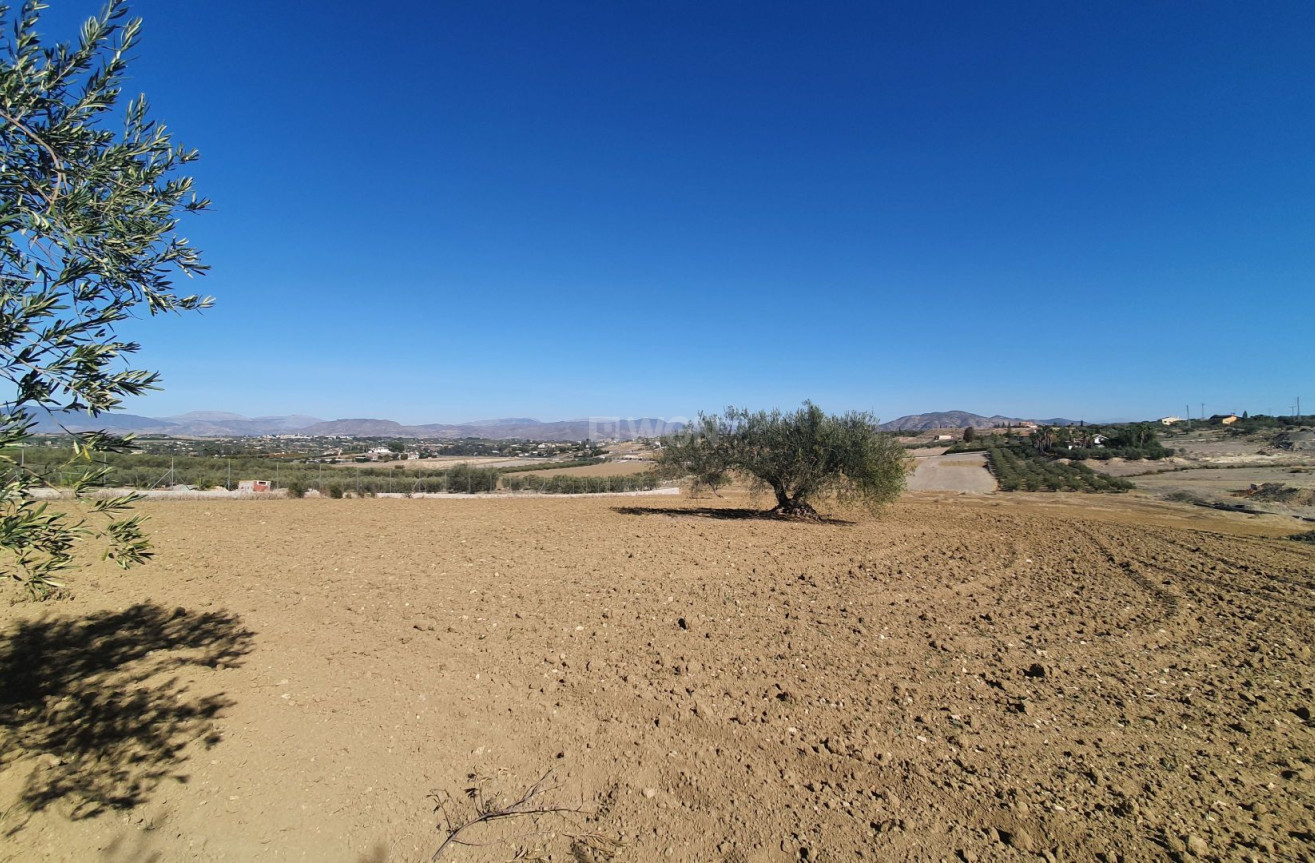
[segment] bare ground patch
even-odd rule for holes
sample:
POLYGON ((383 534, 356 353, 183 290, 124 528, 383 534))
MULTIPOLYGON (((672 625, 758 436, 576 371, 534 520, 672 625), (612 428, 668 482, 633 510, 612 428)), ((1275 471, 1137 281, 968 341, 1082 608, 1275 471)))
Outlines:
MULTIPOLYGON (((88 788, 59 786, 40 808, 23 802, 30 775, 96 763, 33 747, 8 725, 0 784, 6 851, 17 860, 413 860, 426 858, 442 839, 428 794, 479 786, 513 800, 551 768, 561 799, 593 813, 576 822, 510 827, 449 859, 504 860, 532 847, 580 860, 572 835, 606 836, 619 860, 765 860, 808 859, 1094 859, 1171 860, 1191 847, 1222 859, 1304 859, 1315 833, 1310 632, 1315 631, 1315 545, 1289 541, 1276 523, 1131 498, 1104 500, 1061 494, 904 499, 879 519, 846 513, 847 525, 710 517, 712 509, 751 510, 743 496, 671 504, 663 514, 631 515, 605 500, 475 500, 457 508, 437 501, 309 500, 148 502, 159 559, 127 576, 99 566, 79 578, 76 597, 55 606, 12 605, 2 611, 3 655, 25 657, 21 633, 58 625, 85 651, 93 640, 79 621, 101 621, 142 604, 240 622, 224 639, 242 647, 240 663, 183 662, 145 679, 166 705, 222 696, 222 706, 202 717, 205 733, 166 736, 164 771, 130 799, 102 795, 99 811, 88 811, 88 788)), ((64 713, 56 689, 25 686, 28 714, 59 727, 64 713)), ((205 655, 203 646, 157 641, 144 659, 205 655)), ((98 698, 130 699, 132 679, 105 677, 98 698)))
POLYGON ((913 491, 945 491, 983 493, 995 491, 999 485, 987 467, 987 456, 983 453, 962 453, 953 455, 929 456, 917 458, 914 473, 908 478, 908 490, 913 491))

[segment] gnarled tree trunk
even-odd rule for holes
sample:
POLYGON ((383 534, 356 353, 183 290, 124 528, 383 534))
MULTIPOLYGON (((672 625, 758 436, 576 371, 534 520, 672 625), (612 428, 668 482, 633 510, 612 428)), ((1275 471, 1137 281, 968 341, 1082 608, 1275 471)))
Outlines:
POLYGON ((819 515, 813 507, 797 495, 792 499, 787 493, 783 486, 773 484, 773 488, 777 501, 777 505, 771 512, 784 517, 806 519, 819 519, 819 515))

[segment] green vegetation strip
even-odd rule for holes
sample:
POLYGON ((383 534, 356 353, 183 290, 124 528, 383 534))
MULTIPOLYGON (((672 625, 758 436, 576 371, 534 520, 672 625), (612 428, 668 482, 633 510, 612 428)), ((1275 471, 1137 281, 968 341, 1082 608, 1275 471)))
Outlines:
POLYGON ((507 475, 546 470, 554 470, 590 466, 604 463, 605 459, 601 457, 593 457, 566 461, 548 462, 541 464, 508 466, 498 469, 507 475))
POLYGON ((1028 447, 992 445, 987 448, 990 467, 1003 491, 1074 491, 1098 493, 1127 491, 1135 486, 1127 480, 1100 474, 1083 464, 1058 462, 1046 459, 1028 447))
MULTIPOLYGON (((235 489, 242 480, 267 480, 297 497, 313 489, 331 497, 391 493, 414 494, 443 493, 486 493, 504 489, 552 494, 650 490, 659 484, 653 473, 588 477, 535 477, 533 471, 596 465, 604 460, 600 458, 550 462, 540 465, 482 468, 460 463, 444 468, 409 468, 404 461, 375 466, 334 466, 253 456, 229 458, 118 453, 98 454, 98 461, 110 468, 105 486, 147 489, 184 485, 200 489, 224 488, 235 489)), ((46 484, 61 488, 81 475, 67 468, 71 450, 57 447, 11 448, 3 452, 40 475, 46 484)))

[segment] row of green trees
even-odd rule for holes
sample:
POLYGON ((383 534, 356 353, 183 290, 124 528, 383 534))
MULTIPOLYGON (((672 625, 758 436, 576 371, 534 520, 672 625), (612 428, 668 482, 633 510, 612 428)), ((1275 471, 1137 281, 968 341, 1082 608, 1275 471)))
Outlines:
MULTIPOLYGON (((251 479, 271 480, 297 497, 312 489, 333 496, 391 493, 488 493, 502 488, 517 491, 536 491, 548 494, 647 490, 658 485, 653 474, 584 477, 561 476, 547 477, 535 476, 536 470, 600 464, 603 459, 597 458, 525 468, 483 468, 463 463, 444 469, 427 468, 408 470, 400 467, 361 469, 327 467, 302 463, 282 463, 255 457, 222 460, 202 457, 175 457, 120 453, 102 455, 103 485, 143 489, 180 485, 204 489, 220 487, 236 489, 240 481, 251 479)), ((70 453, 53 448, 30 448, 20 454, 15 451, 8 454, 53 487, 66 487, 82 474, 66 468, 70 453)))
MULTIPOLYGON (((171 485, 186 485, 202 488, 224 487, 233 488, 242 480, 256 479, 276 481, 282 487, 298 481, 305 487, 314 487, 335 480, 343 484, 354 483, 357 475, 376 481, 392 479, 394 486, 405 479, 442 478, 455 468, 406 469, 402 464, 382 468, 342 468, 295 461, 283 461, 254 455, 230 458, 158 455, 122 452, 96 453, 95 462, 104 474, 99 484, 147 489, 171 485)), ((69 448, 48 447, 28 447, 5 449, 0 456, 51 485, 66 486, 73 475, 67 464, 73 452, 69 448)))
MULTIPOLYGON (((1231 425, 1223 427, 1230 436, 1238 436, 1273 430, 1278 431, 1298 428, 1315 424, 1315 415, 1288 416, 1250 415, 1244 412, 1241 418, 1231 425)), ((1181 428, 1186 431, 1185 424, 1175 428, 1181 428)))
POLYGON ((605 457, 594 457, 582 458, 565 461, 547 461, 541 464, 520 465, 502 469, 508 473, 520 473, 547 470, 556 470, 567 468, 591 466, 604 463, 605 457))
POLYGON ((1161 444, 1157 427, 1148 423, 1137 423, 1124 426, 1102 427, 1098 426, 1040 427, 1028 435, 1017 435, 1011 430, 982 437, 970 429, 965 430, 963 437, 948 448, 947 453, 986 451, 992 447, 1029 447, 1042 457, 1076 460, 1106 460, 1117 458, 1132 460, 1156 460, 1171 457, 1175 451, 1161 444))
POLYGON ((493 492, 498 488, 499 474, 497 470, 470 468, 465 465, 459 465, 449 471, 417 477, 393 475, 378 471, 356 474, 334 471, 325 476, 323 481, 314 482, 295 477, 284 486, 292 497, 299 497, 312 490, 334 498, 341 498, 348 494, 355 496, 372 496, 380 494, 424 494, 441 493, 468 494, 493 492))
POLYGON ((548 477, 531 475, 523 476, 508 476, 504 478, 504 487, 513 491, 530 491, 548 494, 563 494, 642 491, 654 489, 660 485, 660 479, 651 471, 637 474, 602 476, 581 476, 559 475, 548 477))
POLYGON ((1017 445, 1009 446, 994 443, 986 447, 990 467, 1003 491, 1070 491, 1093 492, 1121 492, 1135 487, 1129 480, 1103 475, 1080 463, 1066 463, 1045 458, 1030 447, 1017 445))
POLYGON ((351 495, 373 495, 387 493, 418 494, 446 493, 451 494, 491 493, 500 490, 519 492, 525 491, 547 494, 564 494, 622 492, 650 490, 661 484, 654 472, 627 475, 587 476, 561 475, 546 477, 531 473, 527 475, 506 474, 501 470, 458 465, 447 471, 422 477, 390 476, 383 472, 363 473, 359 476, 337 473, 318 484, 295 479, 286 486, 294 497, 313 489, 332 497, 351 495))
POLYGON ((487 493, 501 489, 516 492, 526 491, 544 494, 575 494, 644 491, 659 487, 660 481, 654 473, 589 477, 562 475, 546 477, 532 475, 503 477, 499 485, 499 473, 495 470, 472 469, 467 471, 453 471, 443 476, 421 478, 408 483, 397 482, 397 478, 373 476, 332 481, 319 486, 308 487, 295 480, 286 487, 292 497, 302 497, 311 489, 331 498, 351 496, 373 496, 386 493, 419 494, 449 493, 454 494, 487 493))
POLYGON ((1150 423, 1131 423, 1124 425, 1106 427, 1098 426, 1070 426, 1064 427, 1044 426, 1034 431, 1030 439, 1033 446, 1039 454, 1079 460, 1091 459, 1106 460, 1113 458, 1159 460, 1173 455, 1173 450, 1162 446, 1158 436, 1158 427, 1150 423))

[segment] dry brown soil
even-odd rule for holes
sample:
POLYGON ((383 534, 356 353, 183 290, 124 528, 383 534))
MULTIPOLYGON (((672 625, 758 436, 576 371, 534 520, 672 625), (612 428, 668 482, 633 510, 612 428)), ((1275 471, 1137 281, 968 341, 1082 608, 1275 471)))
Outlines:
MULTIPOLYGON (((1315 469, 1307 464, 1300 467, 1266 467, 1248 466, 1229 468, 1199 468, 1133 477, 1139 491, 1154 495, 1188 494, 1205 501, 1229 505, 1243 501, 1262 511, 1315 519, 1315 505, 1311 504, 1309 495, 1315 490, 1315 469), (1267 499, 1266 494, 1256 498, 1247 497, 1253 486, 1262 486, 1266 484, 1278 484, 1294 492, 1280 500, 1267 499)), ((1301 524, 1293 520, 1294 530, 1301 524)))
POLYGON ((908 456, 915 458, 922 458, 930 456, 939 456, 946 452, 948 445, 942 444, 943 445, 932 447, 922 447, 908 450, 908 456))
POLYGON ((983 493, 996 491, 998 483, 988 467, 987 455, 983 453, 963 453, 952 455, 936 455, 916 458, 914 471, 908 478, 908 488, 913 491, 956 491, 968 493, 983 493))
POLYGON ((443 837, 429 792, 514 797, 550 770, 554 787, 534 802, 588 810, 589 814, 510 819, 468 830, 441 860, 508 860, 527 850, 559 860, 623 860, 1315 860, 1315 658, 1315 546, 1280 538, 1282 523, 1116 496, 908 496, 882 517, 812 525, 746 517, 747 499, 715 500, 580 499, 171 501, 148 503, 158 560, 125 576, 101 565, 77 577, 73 599, 0 610, 0 860, 406 861, 428 859, 443 837))

